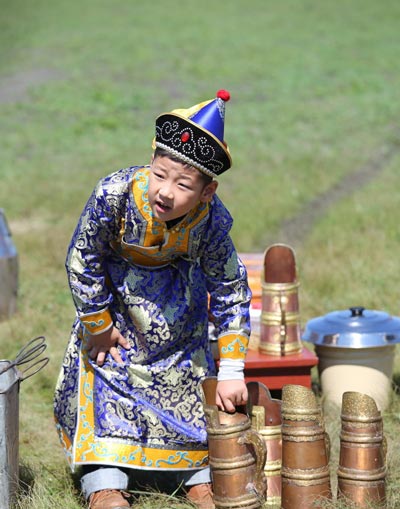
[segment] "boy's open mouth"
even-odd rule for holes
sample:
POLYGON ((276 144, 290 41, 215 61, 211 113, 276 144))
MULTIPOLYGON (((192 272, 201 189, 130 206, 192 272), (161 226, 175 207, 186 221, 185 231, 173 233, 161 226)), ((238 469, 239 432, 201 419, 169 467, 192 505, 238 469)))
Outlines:
POLYGON ((173 208, 160 201, 156 201, 156 205, 159 210, 163 212, 167 212, 173 208))

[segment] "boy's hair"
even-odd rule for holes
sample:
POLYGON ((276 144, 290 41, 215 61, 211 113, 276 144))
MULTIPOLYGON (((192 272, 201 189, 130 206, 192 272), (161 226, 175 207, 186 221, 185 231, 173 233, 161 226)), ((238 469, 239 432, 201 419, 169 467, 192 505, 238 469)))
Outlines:
POLYGON ((173 161, 176 162, 180 163, 186 168, 192 168, 198 172, 200 174, 203 181, 205 185, 206 185, 210 184, 213 180, 212 176, 207 175, 193 166, 191 164, 187 163, 178 157, 166 150, 162 148, 156 147, 154 151, 154 158, 159 157, 167 157, 173 161))

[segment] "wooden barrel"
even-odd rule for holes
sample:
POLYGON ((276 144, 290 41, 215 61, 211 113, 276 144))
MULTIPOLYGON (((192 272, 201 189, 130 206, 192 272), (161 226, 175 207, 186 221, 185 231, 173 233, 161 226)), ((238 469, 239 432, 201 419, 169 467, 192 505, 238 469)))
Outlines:
POLYGON ((218 410, 215 404, 207 404, 207 396, 214 383, 214 379, 208 379, 202 384, 207 386, 205 391, 206 399, 204 406, 206 418, 209 449, 209 461, 212 477, 215 509, 260 509, 265 501, 266 482, 263 470, 265 465, 266 457, 266 448, 262 439, 251 427, 251 421, 245 413, 237 412, 231 414, 218 410))
POLYGON ((338 472, 338 498, 344 498, 352 501, 356 508, 386 507, 386 443, 383 431, 383 423, 381 415, 373 398, 367 395, 358 392, 348 391, 343 394, 341 416, 340 452, 338 472))
POLYGON ((262 306, 259 349, 263 353, 271 355, 282 355, 298 354, 302 350, 298 293, 299 285, 297 279, 295 253, 289 246, 282 244, 274 244, 267 249, 264 256, 264 271, 262 285, 262 306))
POLYGON ((282 482, 281 509, 309 509, 323 506, 324 500, 332 498, 330 484, 329 461, 329 438, 325 431, 321 411, 317 404, 314 394, 310 389, 297 385, 284 385, 282 392, 282 482), (321 505, 317 504, 320 499, 321 505))
POLYGON ((281 401, 276 399, 271 398, 271 394, 266 386, 259 382, 248 382, 247 386, 249 394, 249 411, 252 421, 252 427, 258 432, 265 442, 267 454, 265 466, 264 470, 267 483, 266 507, 271 507, 280 506, 281 502, 281 472, 282 462, 281 401))

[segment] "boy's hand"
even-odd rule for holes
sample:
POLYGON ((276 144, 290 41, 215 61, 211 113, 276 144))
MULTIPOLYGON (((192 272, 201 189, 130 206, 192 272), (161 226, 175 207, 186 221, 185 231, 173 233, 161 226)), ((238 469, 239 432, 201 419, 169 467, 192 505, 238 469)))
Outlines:
POLYGON ((237 406, 246 404, 248 397, 248 393, 246 385, 244 380, 227 380, 225 381, 220 381, 217 383, 216 396, 216 403, 219 408, 224 411, 232 413, 234 412, 237 406))
POLYGON ((117 328, 113 326, 108 330, 97 335, 89 335, 89 339, 86 348, 88 351, 89 357, 95 361, 99 366, 103 365, 107 352, 109 352, 115 361, 121 364, 123 362, 118 350, 117 345, 119 345, 128 350, 130 349, 130 344, 121 334, 117 328))

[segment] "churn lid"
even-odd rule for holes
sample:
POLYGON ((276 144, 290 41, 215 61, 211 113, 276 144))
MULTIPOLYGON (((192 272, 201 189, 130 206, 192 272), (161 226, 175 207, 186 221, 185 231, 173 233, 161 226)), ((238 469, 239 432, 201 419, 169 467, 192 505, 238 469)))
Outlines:
POLYGON ((301 339, 318 345, 348 348, 362 348, 387 346, 396 343, 400 342, 400 318, 392 316, 382 311, 368 310, 360 306, 344 310, 332 312, 320 317, 315 318, 308 321, 301 339))

